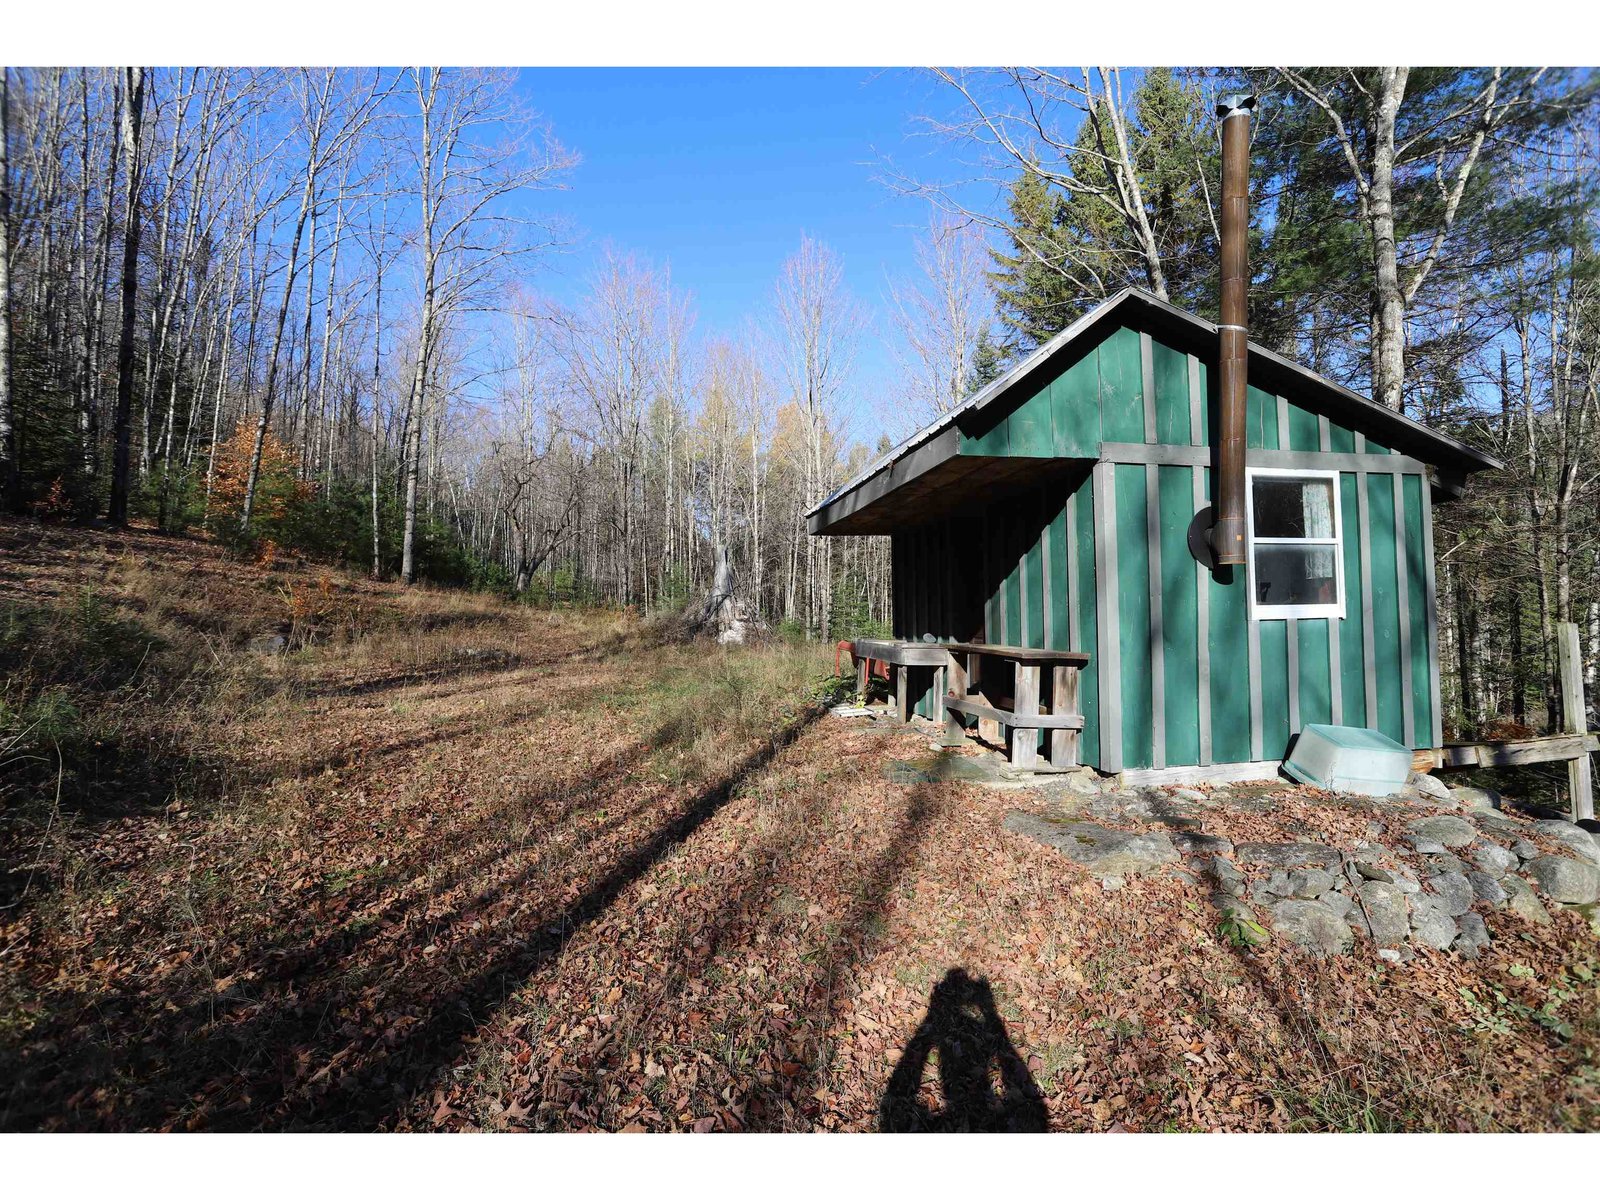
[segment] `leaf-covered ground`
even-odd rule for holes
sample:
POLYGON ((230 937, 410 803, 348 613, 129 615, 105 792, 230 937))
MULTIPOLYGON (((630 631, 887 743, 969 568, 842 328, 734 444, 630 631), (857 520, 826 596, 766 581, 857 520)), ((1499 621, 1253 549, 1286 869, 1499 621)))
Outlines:
MULTIPOLYGON (((238 565, 200 543, 0 525, 6 680, 0 729, 0 1127, 11 1129, 1344 1129, 1558 1129, 1598 1125, 1593 935, 1570 913, 1545 930, 1493 913, 1494 946, 1476 964, 1432 952, 1390 968, 1367 947, 1332 963, 1228 945, 1192 884, 1147 877, 1110 894, 1055 853, 1001 829, 1018 796, 960 783, 890 784, 884 764, 927 754, 927 733, 826 717, 816 682, 833 664, 819 649, 724 650, 672 644, 630 616, 532 612, 488 600, 238 565), (263 654, 252 638, 286 636, 288 654, 263 654)), ((1207 832, 1289 840, 1327 817, 1293 800, 1207 832)))

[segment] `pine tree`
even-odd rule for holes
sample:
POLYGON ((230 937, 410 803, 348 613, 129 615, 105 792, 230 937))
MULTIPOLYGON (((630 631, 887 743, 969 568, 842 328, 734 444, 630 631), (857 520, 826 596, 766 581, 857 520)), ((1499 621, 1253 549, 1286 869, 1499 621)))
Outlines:
MULTIPOLYGON (((1076 182, 1069 190, 1036 169, 1025 169, 1012 185, 1007 226, 1010 251, 993 251, 998 316, 1006 335, 1001 346, 1011 356, 1045 341, 1098 301, 1127 285, 1151 287, 1149 257, 1131 252, 1127 218, 1104 198, 1120 187, 1102 141, 1110 124, 1106 98, 1098 96, 1078 127, 1076 145, 1051 172, 1076 182)), ((1219 157, 1201 89, 1165 68, 1145 71, 1128 104, 1129 150, 1171 301, 1202 312, 1215 309, 1216 234, 1211 212, 1219 157)))
POLYGON ((998 249, 990 251, 996 268, 988 274, 996 292, 996 311, 1004 331, 1002 347, 1011 356, 1036 346, 1067 325, 1078 310, 1060 241, 1066 198, 1033 171, 1021 173, 1013 184, 1008 202, 1010 252, 998 249))

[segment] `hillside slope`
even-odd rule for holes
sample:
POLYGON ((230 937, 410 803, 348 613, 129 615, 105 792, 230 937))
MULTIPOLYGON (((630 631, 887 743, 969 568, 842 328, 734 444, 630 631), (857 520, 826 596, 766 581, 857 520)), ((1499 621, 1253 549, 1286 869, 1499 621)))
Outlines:
MULTIPOLYGON (((785 1129, 902 1127, 1108 1129, 1560 1129, 1598 1124, 1593 934, 1573 912, 1540 927, 1491 916, 1497 940, 1477 963, 1425 950, 1397 967, 1368 948, 1323 964, 1272 944, 1255 951, 1231 944, 1182 878, 1144 876, 1111 893, 1060 855, 1003 828, 1019 797, 892 767, 928 754, 925 732, 826 716, 819 685, 832 653, 785 646, 733 651, 668 642, 628 615, 536 612, 484 597, 402 589, 290 565, 242 566, 200 542, 0 524, 4 729, 0 736, 4 908, 0 910, 0 1126, 9 1129, 785 1129)), ((1248 816, 1250 836, 1295 836, 1289 812, 1248 816)))

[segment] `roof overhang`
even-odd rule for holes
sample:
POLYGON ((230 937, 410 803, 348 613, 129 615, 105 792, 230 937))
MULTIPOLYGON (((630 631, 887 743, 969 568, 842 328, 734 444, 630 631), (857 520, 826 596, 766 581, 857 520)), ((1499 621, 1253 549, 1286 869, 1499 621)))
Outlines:
MULTIPOLYGON (((884 534, 929 520, 973 498, 994 499, 995 493, 1019 489, 1058 475, 1070 474, 1082 460, 960 455, 960 431, 1040 371, 1058 352, 1114 323, 1154 335, 1175 348, 1202 356, 1217 349, 1217 325, 1135 288, 1127 288, 1093 309, 959 406, 900 443, 806 514, 810 534, 884 534)), ((1436 467, 1435 486, 1445 498, 1458 496, 1469 473, 1503 467, 1497 459, 1336 383, 1256 343, 1249 344, 1249 381, 1361 431, 1386 447, 1436 467)))

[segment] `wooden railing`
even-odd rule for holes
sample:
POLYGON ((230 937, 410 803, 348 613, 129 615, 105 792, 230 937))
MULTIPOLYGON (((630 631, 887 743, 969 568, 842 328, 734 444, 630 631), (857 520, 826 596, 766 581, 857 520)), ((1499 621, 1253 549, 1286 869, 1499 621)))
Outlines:
POLYGON ((1038 766, 1038 730, 1049 730, 1049 765, 1063 769, 1078 765, 1080 737, 1084 722, 1079 707, 1079 678, 1090 657, 1082 652, 1045 650, 985 643, 956 643, 943 646, 949 655, 949 691, 943 698, 947 745, 959 744, 966 736, 961 714, 977 717, 979 736, 998 744, 1003 741, 1003 729, 1011 729, 1010 763, 1028 770, 1038 766), (998 703, 998 688, 986 688, 986 666, 1011 665, 1010 707, 998 703), (1042 692, 1047 670, 1049 683, 1047 700, 1042 692))

